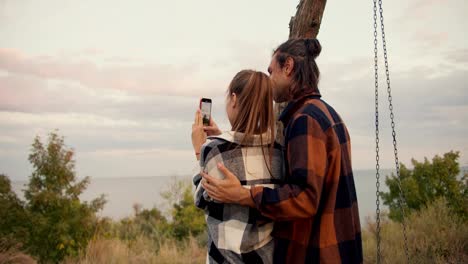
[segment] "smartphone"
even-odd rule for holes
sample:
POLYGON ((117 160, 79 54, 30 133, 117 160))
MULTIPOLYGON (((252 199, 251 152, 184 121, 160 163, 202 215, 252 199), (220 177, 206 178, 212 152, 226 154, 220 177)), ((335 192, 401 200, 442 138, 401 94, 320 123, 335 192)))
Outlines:
POLYGON ((202 98, 200 101, 200 108, 203 120, 203 125, 205 126, 209 126, 211 117, 211 112, 212 100, 208 98, 202 98))

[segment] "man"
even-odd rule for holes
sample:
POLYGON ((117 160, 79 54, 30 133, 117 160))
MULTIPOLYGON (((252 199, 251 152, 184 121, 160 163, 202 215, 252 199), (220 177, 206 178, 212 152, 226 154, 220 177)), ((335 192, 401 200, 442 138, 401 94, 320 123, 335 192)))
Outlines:
POLYGON ((273 89, 274 99, 277 103, 290 102, 279 118, 284 125, 284 155, 286 167, 286 183, 280 187, 275 189, 257 186, 247 189, 242 187, 236 177, 221 164, 217 166, 226 178, 222 180, 203 173, 203 186, 210 196, 216 200, 226 203, 235 203, 256 208, 264 215, 275 221, 274 233, 275 241, 274 263, 362 263, 362 244, 358 208, 351 163, 350 140, 346 126, 333 108, 322 100, 318 89, 319 71, 315 60, 322 50, 317 39, 291 39, 282 44, 275 50, 268 70, 274 85, 273 89))

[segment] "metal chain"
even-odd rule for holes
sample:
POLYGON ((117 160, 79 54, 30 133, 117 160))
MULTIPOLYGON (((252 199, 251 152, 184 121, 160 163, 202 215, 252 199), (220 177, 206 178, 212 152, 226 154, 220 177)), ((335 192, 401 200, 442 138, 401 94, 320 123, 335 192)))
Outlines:
POLYGON ((380 161, 379 152, 379 115, 378 92, 378 51, 377 42, 378 44, 377 35, 377 5, 376 0, 374 0, 373 14, 374 22, 374 62, 375 84, 375 131, 376 155, 376 228, 377 256, 376 263, 380 264, 381 260, 381 242, 380 229, 381 231, 380 222, 380 168, 379 159, 380 161))
POLYGON ((390 81, 389 66, 387 52, 385 34, 383 13, 382 0, 379 0, 379 7, 381 27, 382 39, 384 56, 386 73, 387 90, 388 96, 390 115, 393 141, 395 161, 398 187, 400 192, 399 195, 399 205, 401 210, 402 216, 402 223, 404 240, 405 256, 406 254, 407 263, 410 263, 410 259, 408 247, 407 230, 406 226, 405 199, 403 191, 401 185, 401 181, 399 161, 398 156, 395 126, 393 108, 391 90, 390 81))

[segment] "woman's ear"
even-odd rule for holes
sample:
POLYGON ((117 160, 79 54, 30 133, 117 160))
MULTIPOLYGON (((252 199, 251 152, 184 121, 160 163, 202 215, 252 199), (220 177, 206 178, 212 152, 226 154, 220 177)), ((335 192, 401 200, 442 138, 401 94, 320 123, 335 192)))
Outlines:
POLYGON ((236 108, 237 104, 237 95, 234 93, 231 94, 231 98, 230 98, 232 103, 232 107, 235 108, 236 108))

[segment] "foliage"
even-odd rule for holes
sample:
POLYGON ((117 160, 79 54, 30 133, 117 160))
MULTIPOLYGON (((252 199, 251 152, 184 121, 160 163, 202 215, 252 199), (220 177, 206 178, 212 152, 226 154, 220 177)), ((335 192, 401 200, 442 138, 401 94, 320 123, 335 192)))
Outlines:
MULTIPOLYGON (((139 205, 134 205, 134 216, 125 218, 115 222, 109 219, 108 219, 105 227, 101 224, 102 229, 98 236, 109 238, 118 238, 124 241, 133 241, 142 236, 158 243, 169 235, 168 232, 169 225, 167 220, 157 208, 147 209, 141 209, 139 205)), ((157 246, 154 250, 158 250, 157 246)))
MULTIPOLYGON (((437 199, 443 197, 447 200, 450 209, 464 219, 468 218, 468 175, 466 174, 462 177, 459 176, 460 170, 458 160, 460 152, 450 152, 446 153, 441 157, 437 155, 432 159, 431 163, 426 157, 422 163, 412 159, 413 170, 409 169, 402 163, 400 168, 401 186, 406 202, 406 206, 405 210, 409 212, 420 210, 437 199)), ((389 193, 381 193, 384 204, 388 205, 390 210, 389 215, 390 219, 401 221, 402 217, 401 211, 399 207, 398 198, 400 191, 398 185, 398 178, 392 173, 391 177, 386 177, 386 183, 389 188, 389 193)))
POLYGON ((105 262, 114 263, 204 263, 206 256, 206 242, 205 222, 203 212, 194 206, 191 187, 188 181, 174 181, 162 195, 166 202, 172 206, 167 213, 169 220, 158 208, 142 209, 139 204, 134 205, 134 216, 115 221, 107 218, 100 219, 97 233, 83 253, 77 258, 68 258, 64 263, 101 263, 105 262))
MULTIPOLYGON (((105 201, 103 196, 88 202, 80 201, 79 197, 89 184, 89 177, 79 180, 75 172, 74 150, 65 145, 64 138, 53 132, 48 135, 48 142, 42 143, 40 136, 34 139, 29 157, 33 169, 25 193, 25 201, 21 201, 12 190, 9 178, 5 175, 0 175, 0 257, 7 259, 24 257, 36 261, 27 255, 37 257, 40 263, 57 263, 65 260, 88 259, 87 253, 96 254, 96 248, 116 246, 129 254, 138 259, 139 253, 152 256, 144 261, 157 260, 162 263, 168 263, 178 256, 182 256, 181 261, 190 260, 190 251, 197 255, 196 262, 203 262, 205 253, 206 239, 205 221, 203 211, 195 207, 189 181, 177 181, 162 195, 169 208, 168 215, 164 215, 158 208, 143 209, 138 205, 134 205, 134 216, 115 221, 111 219, 97 217, 96 213, 103 208, 105 201), (137 246, 144 242, 145 246, 137 246)), ((98 263, 92 261, 84 263, 98 263)))
POLYGON ((103 207, 105 201, 103 196, 94 200, 89 203, 80 201, 79 196, 86 188, 89 183, 89 176, 78 182, 75 171, 74 151, 66 146, 63 139, 55 131, 49 134, 47 145, 42 144, 40 137, 35 137, 29 158, 34 170, 29 180, 29 185, 25 192, 26 204, 25 208, 30 215, 29 239, 27 244, 29 253, 39 257, 41 262, 58 262, 68 255, 77 255, 80 249, 86 248, 87 243, 94 234, 96 221, 95 213, 103 207))
POLYGON ((28 240, 28 224, 30 217, 24 207, 24 203, 19 199, 12 189, 10 180, 5 174, 0 174, 0 235, 2 246, 5 248, 13 247, 23 243, 28 240))
POLYGON ((171 206, 168 214, 170 219, 172 220, 169 225, 169 231, 172 236, 179 240, 182 240, 194 235, 201 244, 205 243, 207 239, 204 212, 196 207, 194 204, 193 192, 190 181, 177 180, 170 185, 167 190, 161 193, 162 197, 165 199, 167 204, 171 206))
MULTIPOLYGON (((411 263, 468 263, 468 226, 461 216, 454 214, 448 206, 446 198, 440 198, 427 206, 423 206, 419 211, 414 211, 408 216, 407 227, 408 246, 411 263)), ((406 258, 403 246, 403 240, 402 227, 400 223, 392 221, 384 217, 381 224, 381 241, 382 263, 406 263, 406 258)), ((364 263, 376 263, 376 226, 375 222, 368 219, 368 223, 367 227, 363 232, 363 239, 364 263)))
POLYGON ((197 236, 203 233, 206 228, 205 219, 203 211, 199 209, 194 205, 194 201, 191 188, 189 186, 185 188, 183 193, 183 197, 179 203, 173 205, 173 213, 172 211, 173 221, 171 225, 175 237, 180 240, 189 236, 197 236))
POLYGON ((134 215, 117 221, 105 218, 99 220, 98 229, 95 237, 102 237, 108 239, 117 238, 124 241, 130 242, 138 240, 139 237, 144 237, 154 242, 156 251, 159 250, 159 245, 167 240, 174 240, 180 243, 185 243, 187 239, 194 238, 200 246, 206 246, 207 238, 205 227, 205 220, 203 211, 195 207, 192 195, 192 191, 188 181, 178 180, 168 186, 167 190, 161 194, 168 205, 171 205, 169 210, 164 215, 158 208, 146 209, 142 209, 140 205, 134 204, 134 215))

